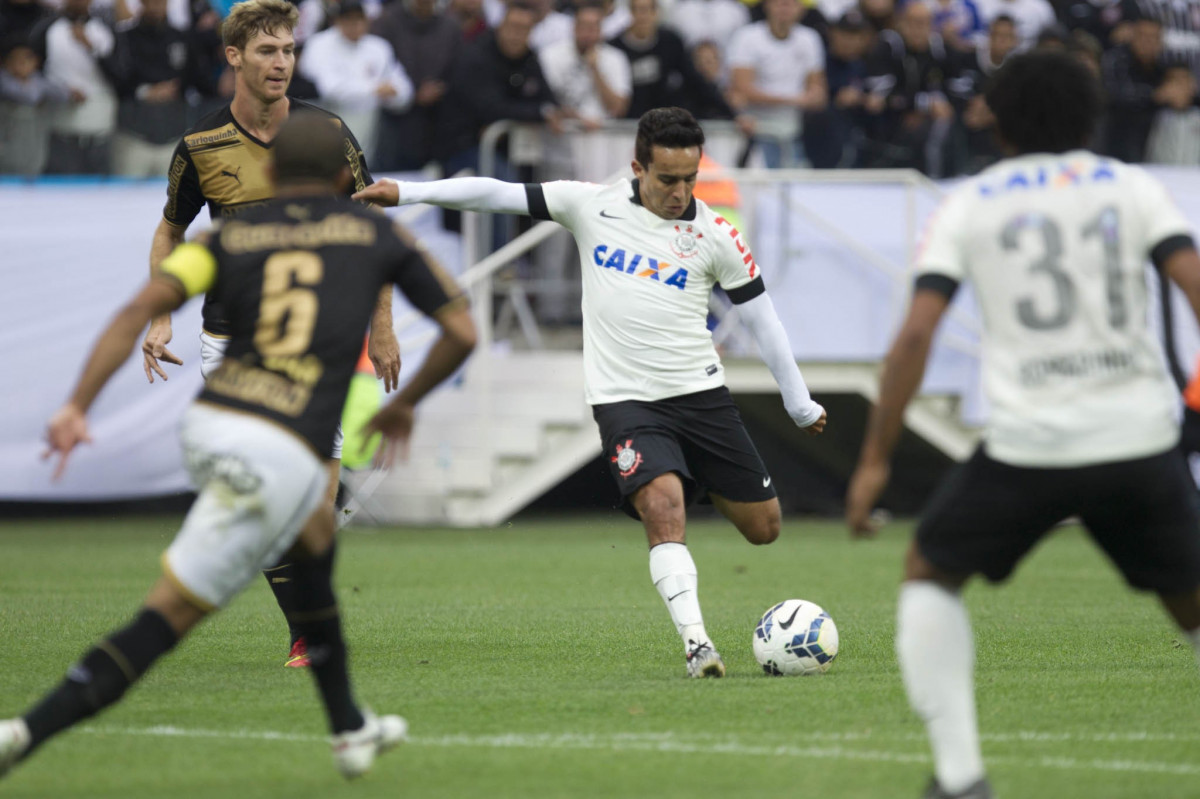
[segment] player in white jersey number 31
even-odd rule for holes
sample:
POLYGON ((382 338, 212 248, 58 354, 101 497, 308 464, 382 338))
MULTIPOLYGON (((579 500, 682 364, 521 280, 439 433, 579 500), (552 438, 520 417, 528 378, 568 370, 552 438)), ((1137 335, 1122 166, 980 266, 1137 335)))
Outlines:
POLYGON ((560 223, 573 233, 581 261, 585 388, 628 513, 643 522, 650 546, 650 573, 684 643, 688 675, 720 677, 726 669, 704 627, 697 595, 697 571, 685 542, 686 506, 704 493, 752 544, 767 544, 778 538, 781 522, 779 503, 768 474, 725 387, 723 369, 706 325, 709 295, 718 283, 733 301, 779 385, 787 412, 798 426, 816 435, 825 427, 825 410, 812 399, 794 360, 793 351, 765 289, 760 269, 737 228, 693 196, 705 134, 689 113, 676 107, 649 110, 639 122, 632 168, 635 178, 606 185, 569 181, 524 185, 478 177, 419 183, 382 181, 354 196, 385 205, 425 202, 455 209, 527 215, 560 223))
POLYGON ((1154 591, 1200 655, 1200 524, 1182 454, 1177 450, 1179 393, 1166 370, 1160 344, 1147 325, 1147 260, 1182 289, 1200 319, 1200 263, 1189 225, 1158 182, 1142 170, 1083 150, 1102 108, 1099 87, 1090 72, 1073 56, 1047 51, 1014 57, 1000 70, 986 96, 1009 158, 955 188, 934 217, 915 265, 917 278, 910 311, 886 360, 879 394, 847 500, 847 520, 854 534, 871 534, 870 512, 888 480, 888 461, 901 429, 904 408, 919 386, 933 334, 960 281, 973 282, 983 319, 983 381, 992 409, 981 448, 936 493, 916 531, 900 596, 896 647, 909 702, 926 723, 936 773, 925 797, 987 799, 993 796, 984 774, 975 715, 971 628, 959 591, 975 572, 993 581, 1003 581, 1046 532, 1064 519, 1077 516, 1133 588, 1154 591))

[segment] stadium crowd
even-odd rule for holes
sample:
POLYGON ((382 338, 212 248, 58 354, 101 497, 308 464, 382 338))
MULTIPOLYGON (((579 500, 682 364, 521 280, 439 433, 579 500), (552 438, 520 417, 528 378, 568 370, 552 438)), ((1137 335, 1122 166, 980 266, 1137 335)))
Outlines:
MULTIPOLYGON (((1130 162, 1200 164, 1200 113, 1196 89, 1200 59, 1200 2, 1193 0, 597 0, 470 0, 299 0, 298 57, 291 93, 342 115, 362 143, 374 172, 408 171, 438 164, 446 174, 477 165, 480 132, 501 118, 544 124, 551 130, 600 128, 611 118, 636 119, 651 107, 678 104, 702 119, 732 119, 746 138, 742 163, 815 167, 915 167, 934 177, 973 173, 999 158, 983 91, 996 68, 1012 53, 1039 48, 1064 48, 1102 76, 1109 107, 1094 148, 1130 162)), ((192 121, 230 99, 233 83, 219 35, 226 0, 0 0, 0 173, 163 176, 178 138, 192 121)))

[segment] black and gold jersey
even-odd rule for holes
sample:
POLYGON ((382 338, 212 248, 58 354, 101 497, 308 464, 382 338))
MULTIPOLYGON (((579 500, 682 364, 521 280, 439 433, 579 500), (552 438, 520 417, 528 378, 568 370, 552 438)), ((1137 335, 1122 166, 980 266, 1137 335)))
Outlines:
POLYGON ((342 197, 278 198, 216 225, 207 246, 185 243, 161 264, 165 279, 176 279, 190 297, 206 290, 225 309, 231 333, 222 364, 208 379, 199 400, 264 416, 298 433, 323 458, 330 450, 366 328, 382 286, 393 282, 416 308, 432 317, 467 301, 452 278, 403 230, 369 208, 342 197))
MULTIPOLYGON (((185 134, 175 149, 168 175, 168 195, 162 216, 169 224, 186 228, 207 204, 212 221, 237 216, 247 209, 262 205, 273 196, 266 168, 270 158, 271 143, 261 141, 244 130, 234 118, 230 106, 226 106, 204 117, 185 134)), ((309 111, 325 115, 345 133, 344 151, 353 177, 351 191, 358 191, 373 182, 361 148, 353 134, 336 115, 300 100, 289 98, 290 112, 309 111)), ((203 312, 203 323, 205 331, 220 336, 228 336, 229 330, 225 315, 212 296, 206 298, 203 312)))

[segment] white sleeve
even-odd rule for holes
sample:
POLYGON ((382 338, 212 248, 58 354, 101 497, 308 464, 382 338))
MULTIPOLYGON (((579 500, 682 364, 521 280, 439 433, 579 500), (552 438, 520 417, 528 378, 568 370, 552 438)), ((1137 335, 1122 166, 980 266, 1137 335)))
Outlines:
POLYGON ((747 284, 761 276, 761 269, 755 261, 751 250, 739 230, 723 217, 717 215, 715 222, 717 233, 717 253, 713 261, 713 279, 727 292, 747 284))
POLYGON ((600 63, 605 81, 611 90, 622 97, 629 98, 632 94, 632 78, 630 61, 625 53, 617 48, 610 46, 605 46, 601 53, 603 57, 600 63))
POLYGON ((825 409, 813 400, 795 360, 792 348, 770 298, 765 292, 736 306, 739 317, 757 343, 763 360, 770 370, 780 388, 785 409, 799 428, 806 428, 819 420, 825 409))
POLYGON ((572 230, 577 223, 581 209, 594 198, 597 193, 605 188, 603 185, 578 181, 561 180, 530 186, 530 214, 535 218, 552 220, 572 230))
POLYGON ((1136 167, 1132 167, 1139 179, 1135 182, 1136 200, 1136 207, 1140 211, 1145 251, 1148 257, 1152 257, 1156 248, 1176 237, 1193 235, 1192 225, 1179 209, 1164 185, 1146 171, 1136 167))
POLYGON ((914 274, 918 277, 928 274, 941 275, 959 284, 966 276, 964 238, 968 212, 967 194, 961 188, 951 193, 934 212, 927 223, 914 260, 914 274))
POLYGON ((399 205, 425 203, 460 210, 529 215, 530 208, 525 185, 481 177, 465 177, 423 182, 398 182, 399 205))
POLYGON ((758 61, 755 50, 753 27, 740 27, 730 38, 728 46, 727 66, 730 70, 738 68, 757 68, 758 61))

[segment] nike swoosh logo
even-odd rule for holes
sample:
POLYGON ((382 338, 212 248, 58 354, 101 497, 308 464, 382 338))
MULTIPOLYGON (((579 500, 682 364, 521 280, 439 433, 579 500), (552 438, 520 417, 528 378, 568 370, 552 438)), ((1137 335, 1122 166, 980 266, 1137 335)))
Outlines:
POLYGON ((686 589, 673 596, 668 597, 667 601, 669 602, 672 601, 680 596, 685 593, 688 593, 690 590, 686 589))
POLYGON ((772 478, 769 476, 764 478, 763 479, 762 484, 764 488, 769 486, 771 483, 772 478))
POLYGON ((785 630, 789 629, 802 606, 798 605, 789 618, 785 621, 779 621, 778 623, 781 629, 785 630))
POLYGON ((605 210, 601 210, 599 213, 600 216, 605 218, 619 220, 624 218, 622 217, 616 216, 608 214, 605 210))

